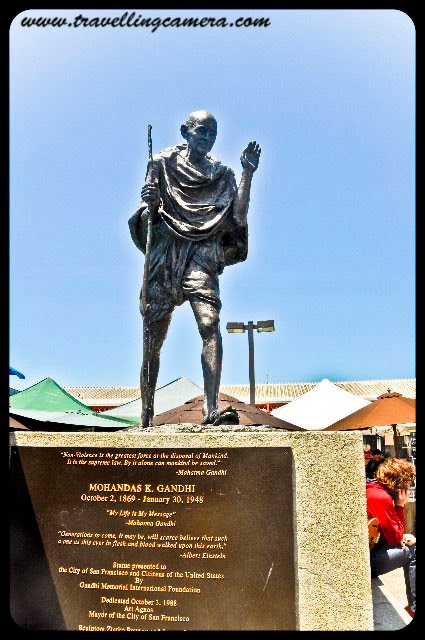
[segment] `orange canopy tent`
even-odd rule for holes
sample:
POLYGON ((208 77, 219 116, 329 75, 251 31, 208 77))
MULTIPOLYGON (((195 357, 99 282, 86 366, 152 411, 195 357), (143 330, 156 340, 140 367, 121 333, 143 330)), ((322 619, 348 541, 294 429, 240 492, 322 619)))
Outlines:
POLYGON ((393 428, 396 457, 401 457, 401 451, 400 440, 397 431, 397 424, 416 423, 416 399, 403 397, 400 393, 389 392, 381 395, 373 402, 359 410, 327 427, 322 430, 339 431, 358 429, 363 429, 380 426, 392 426, 393 428))

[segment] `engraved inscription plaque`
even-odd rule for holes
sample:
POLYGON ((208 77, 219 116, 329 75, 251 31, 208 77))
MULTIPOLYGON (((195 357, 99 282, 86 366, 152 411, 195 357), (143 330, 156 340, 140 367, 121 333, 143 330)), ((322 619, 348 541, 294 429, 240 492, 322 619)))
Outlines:
POLYGON ((204 448, 156 448, 136 449, 94 448, 12 447, 11 460, 12 517, 11 522, 11 614, 17 624, 27 629, 100 631, 161 630, 295 630, 294 516, 291 449, 283 447, 204 448))

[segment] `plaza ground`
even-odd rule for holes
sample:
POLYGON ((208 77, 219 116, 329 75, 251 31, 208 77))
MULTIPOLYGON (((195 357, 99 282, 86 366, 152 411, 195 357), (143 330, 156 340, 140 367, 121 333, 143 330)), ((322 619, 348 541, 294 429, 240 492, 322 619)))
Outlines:
POLYGON ((403 608, 407 605, 403 569, 397 569, 377 578, 372 579, 372 592, 373 606, 374 630, 379 631, 391 631, 403 629, 412 622, 412 619, 403 608))

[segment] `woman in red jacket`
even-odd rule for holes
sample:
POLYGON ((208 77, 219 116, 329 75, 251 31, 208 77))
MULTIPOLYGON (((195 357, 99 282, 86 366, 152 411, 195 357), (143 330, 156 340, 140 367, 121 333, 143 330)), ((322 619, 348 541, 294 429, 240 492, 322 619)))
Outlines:
POLYGON ((409 488, 415 483, 416 471, 415 467, 410 461, 403 459, 389 458, 380 464, 375 473, 375 479, 366 483, 367 514, 369 519, 378 517, 381 536, 379 542, 371 551, 371 572, 373 578, 403 566, 405 579, 408 604, 405 610, 413 617, 416 607, 416 539, 413 535, 404 533, 404 505, 408 502, 410 495, 409 488))

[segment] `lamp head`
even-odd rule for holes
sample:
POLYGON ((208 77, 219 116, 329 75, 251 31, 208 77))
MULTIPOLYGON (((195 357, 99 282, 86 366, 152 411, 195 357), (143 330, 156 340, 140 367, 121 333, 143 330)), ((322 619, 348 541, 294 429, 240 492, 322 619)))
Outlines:
POLYGON ((244 333, 245 331, 245 326, 243 322, 228 322, 226 325, 226 330, 230 333, 244 333))
POLYGON ((274 320, 269 320, 265 321, 257 321, 256 325, 257 329, 257 332, 271 332, 275 331, 274 320))

